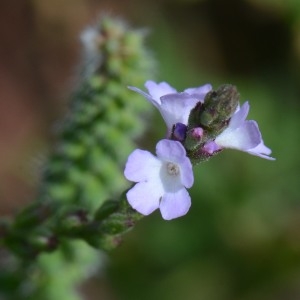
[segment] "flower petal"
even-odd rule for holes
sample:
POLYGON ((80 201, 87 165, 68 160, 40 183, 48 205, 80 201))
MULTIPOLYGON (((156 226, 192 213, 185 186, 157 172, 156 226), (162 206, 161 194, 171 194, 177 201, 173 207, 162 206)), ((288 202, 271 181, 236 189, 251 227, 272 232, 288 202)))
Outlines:
POLYGON ((191 111, 196 105, 199 102, 203 102, 204 98, 208 91, 212 88, 210 84, 207 84, 197 88, 186 89, 186 92, 181 93, 177 93, 176 89, 175 89, 167 83, 163 82, 157 83, 153 81, 146 81, 145 86, 148 90, 149 94, 135 87, 129 86, 128 88, 140 94, 146 98, 150 102, 159 110, 167 126, 167 135, 170 136, 172 129, 173 125, 177 123, 181 123, 187 125, 189 116, 191 111))
POLYGON ((129 156, 125 167, 124 174, 127 179, 134 182, 138 182, 147 180, 153 177, 157 177, 162 164, 162 162, 149 152, 144 150, 136 149, 129 156))
POLYGON ((168 220, 170 220, 185 215, 188 211, 191 205, 191 199, 188 192, 187 192, 185 188, 183 188, 174 193, 165 193, 162 198, 159 206, 163 219, 168 220))
POLYGON ((247 115, 248 115, 249 109, 250 107, 248 102, 245 102, 241 107, 237 109, 237 110, 231 118, 229 123, 229 127, 227 128, 235 129, 241 126, 246 119, 247 115))
POLYGON ((208 92, 212 90, 212 88, 211 84, 206 84, 204 85, 199 87, 193 88, 189 88, 184 90, 184 92, 189 94, 190 95, 197 97, 198 101, 199 101, 203 102, 205 97, 208 92))
POLYGON ((256 156, 269 160, 276 160, 276 159, 267 155, 261 153, 250 151, 248 151, 246 152, 252 155, 256 156))
POLYGON ((190 188, 193 185, 194 181, 193 171, 191 162, 189 158, 188 157, 184 157, 186 158, 180 162, 180 166, 181 178, 181 182, 186 188, 190 188))
POLYGON ((257 146, 256 147, 249 150, 247 152, 250 154, 264 158, 270 160, 275 160, 275 158, 269 156, 267 156, 271 154, 271 149, 270 149, 264 145, 263 141, 261 141, 261 143, 257 146))
POLYGON ((159 182, 152 181, 150 182, 142 182, 138 183, 131 189, 127 192, 126 196, 129 203, 132 207, 140 213, 144 215, 148 215, 159 207, 160 200, 164 192, 162 187, 159 182))
POLYGON ((233 130, 229 127, 222 132, 215 140, 215 143, 221 147, 226 148, 230 148, 239 150, 244 151, 254 148, 260 144, 261 140, 261 135, 256 122, 251 120, 252 121, 245 121, 243 125, 233 130))
POLYGON ((169 130, 172 129, 172 126, 177 123, 181 123, 187 126, 189 116, 191 111, 196 105, 200 100, 195 97, 191 96, 186 93, 178 93, 174 94, 169 94, 161 97, 161 105, 159 108, 160 112, 166 123, 169 130))
POLYGON ((250 149, 250 151, 257 152, 268 155, 271 154, 272 150, 271 152, 271 149, 270 149, 264 145, 263 140, 259 145, 252 149, 250 149))
POLYGON ((156 100, 154 99, 148 94, 141 90, 137 88, 132 86, 128 86, 129 89, 138 93, 145 97, 146 99, 156 107, 159 108, 160 104, 161 104, 160 99, 156 100))
POLYGON ((176 93, 177 91, 167 83, 165 82, 158 83, 149 80, 145 83, 145 87, 147 88, 149 93, 154 100, 159 103, 160 103, 160 98, 165 95, 167 94, 176 93))
POLYGON ((158 158, 167 161, 178 163, 182 162, 186 156, 186 151, 182 144, 180 142, 166 139, 162 139, 164 140, 159 141, 156 146, 156 153, 158 158))

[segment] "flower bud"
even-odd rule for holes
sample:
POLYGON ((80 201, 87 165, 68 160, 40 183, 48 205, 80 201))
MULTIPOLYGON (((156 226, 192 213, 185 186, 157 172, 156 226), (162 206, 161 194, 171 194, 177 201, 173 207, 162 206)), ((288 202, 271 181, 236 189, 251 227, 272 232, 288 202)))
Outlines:
POLYGON ((197 127, 189 130, 188 130, 184 145, 186 149, 191 150, 196 149, 202 142, 204 131, 201 127, 197 127))
POLYGON ((186 136, 187 126, 181 123, 177 123, 173 126, 172 135, 172 139, 175 140, 182 142, 185 140, 186 136))
POLYGON ((224 84, 219 87, 216 91, 212 91, 207 94, 205 98, 204 103, 201 107, 199 118, 200 126, 206 128, 210 133, 214 137, 227 127, 228 121, 237 108, 239 101, 239 94, 235 86, 228 84, 224 84))

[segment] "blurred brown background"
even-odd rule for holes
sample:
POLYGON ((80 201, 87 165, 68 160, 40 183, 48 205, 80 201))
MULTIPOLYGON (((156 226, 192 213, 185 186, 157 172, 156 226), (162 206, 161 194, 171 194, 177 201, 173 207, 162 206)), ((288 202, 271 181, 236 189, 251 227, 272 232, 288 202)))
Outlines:
POLYGON ((97 16, 101 14, 102 10, 119 12, 123 11, 125 2, 106 4, 112 1, 67 1, 56 0, 52 1, 5 1, 0 2, 0 115, 0 191, 1 203, 0 208, 1 214, 9 213, 33 198, 39 162, 43 157, 44 146, 48 148, 53 124, 62 112, 69 94, 76 79, 75 70, 80 57, 80 50, 79 35, 82 29, 95 22, 97 16))

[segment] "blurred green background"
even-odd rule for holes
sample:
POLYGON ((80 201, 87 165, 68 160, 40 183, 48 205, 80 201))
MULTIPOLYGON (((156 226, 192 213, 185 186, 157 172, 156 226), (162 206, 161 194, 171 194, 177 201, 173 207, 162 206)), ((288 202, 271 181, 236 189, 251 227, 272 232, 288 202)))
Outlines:
MULTIPOLYGON (((232 150, 228 150, 195 168, 195 184, 191 190, 192 208, 185 217, 166 223, 157 212, 141 221, 126 237, 123 245, 106 258, 105 267, 81 288, 87 299, 122 300, 149 299, 179 300, 183 299, 200 300, 300 299, 300 160, 299 156, 300 140, 299 130, 300 126, 300 2, 296 0, 266 0, 138 1, 64 0, 42 1, 4 1, 0 5, 0 198, 0 214, 7 215, 13 213, 34 198, 39 166, 51 144, 53 125, 64 112, 67 97, 76 81, 76 64, 80 58, 80 46, 78 35, 82 29, 96 21, 98 16, 108 13, 125 19, 133 26, 149 30, 148 45, 158 62, 156 79, 167 81, 179 90, 208 83, 216 88, 222 83, 236 84, 241 94, 241 102, 250 101, 250 118, 258 122, 266 145, 272 149, 276 161, 272 162, 232 150)), ((156 111, 147 133, 139 142, 140 147, 153 150, 157 141, 165 135, 165 125, 156 111)))

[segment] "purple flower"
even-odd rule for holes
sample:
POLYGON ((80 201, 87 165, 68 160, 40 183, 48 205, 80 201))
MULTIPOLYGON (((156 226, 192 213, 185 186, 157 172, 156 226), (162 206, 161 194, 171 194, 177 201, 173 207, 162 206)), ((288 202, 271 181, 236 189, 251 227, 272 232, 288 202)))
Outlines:
POLYGON ((207 146, 208 149, 214 149, 217 145, 219 149, 226 148, 236 149, 254 155, 271 160, 275 160, 271 156, 270 158, 271 150, 264 145, 260 131, 256 122, 252 120, 246 120, 249 110, 249 105, 247 101, 241 106, 237 110, 231 118, 228 127, 219 135, 218 135, 214 141, 215 145, 211 141, 207 146))
POLYGON ((168 135, 170 135, 173 125, 177 123, 181 123, 187 125, 190 112, 196 105, 199 102, 203 102, 205 96, 212 88, 210 84, 206 84, 200 87, 194 88, 189 88, 179 93, 172 87, 166 82, 156 83, 153 81, 148 81, 144 84, 150 94, 148 94, 139 89, 135 87, 128 87, 132 90, 139 93, 145 97, 149 101, 159 110, 167 126, 168 130, 168 135))
POLYGON ((186 155, 186 151, 180 142, 165 139, 158 142, 156 146, 156 151, 157 157, 146 151, 138 149, 131 153, 126 164, 124 174, 127 179, 138 183, 127 192, 127 199, 130 205, 141 214, 148 215, 159 207, 162 217, 166 220, 170 220, 185 215, 189 210, 191 203, 191 199, 186 189, 191 187, 194 181, 192 165, 189 159, 186 155))

